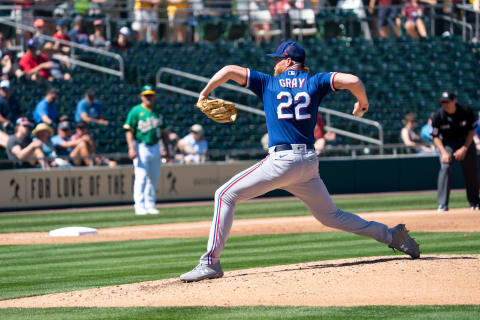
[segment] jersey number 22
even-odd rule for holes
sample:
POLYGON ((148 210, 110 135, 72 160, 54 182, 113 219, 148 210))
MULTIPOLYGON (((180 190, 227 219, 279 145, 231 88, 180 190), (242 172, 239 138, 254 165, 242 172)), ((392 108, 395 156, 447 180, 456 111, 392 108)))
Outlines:
POLYGON ((296 121, 302 120, 306 120, 311 118, 311 114, 307 113, 302 115, 301 110, 306 109, 310 103, 310 95, 306 92, 298 92, 293 99, 291 93, 286 91, 282 91, 284 92, 279 92, 277 96, 277 100, 282 100, 283 98, 287 98, 287 102, 282 102, 278 105, 277 109, 277 113, 278 119, 282 120, 287 119, 292 119, 295 117, 296 121), (292 107, 293 102, 299 103, 295 107, 295 113, 283 113, 284 109, 288 109, 292 107), (303 102, 301 101, 303 97, 303 102))

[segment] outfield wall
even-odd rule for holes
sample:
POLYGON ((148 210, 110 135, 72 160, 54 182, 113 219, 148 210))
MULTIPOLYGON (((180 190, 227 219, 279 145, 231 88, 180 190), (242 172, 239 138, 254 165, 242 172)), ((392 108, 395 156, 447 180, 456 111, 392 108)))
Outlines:
MULTIPOLYGON (((8 170, 0 171, 0 210, 6 211, 27 209, 109 204, 132 203, 133 173, 133 166, 122 166, 115 168, 83 168, 40 170, 8 170)), ((319 159, 319 172, 331 194, 429 190, 435 189, 439 167, 438 157, 417 157, 413 156, 378 159, 319 159)), ((215 190, 238 172, 254 164, 250 161, 227 163, 213 163, 194 165, 163 165, 157 196, 158 201, 171 201, 209 199, 213 198, 215 190)), ((452 188, 464 188, 460 167, 457 162, 454 166, 452 188)), ((286 192, 275 191, 268 195, 286 195, 286 192)))

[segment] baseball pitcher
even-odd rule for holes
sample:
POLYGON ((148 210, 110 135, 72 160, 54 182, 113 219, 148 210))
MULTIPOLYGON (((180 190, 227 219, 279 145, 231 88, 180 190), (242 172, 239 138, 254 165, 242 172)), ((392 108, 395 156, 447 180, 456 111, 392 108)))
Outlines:
POLYGON ((223 273, 220 263, 220 257, 232 225, 236 203, 256 197, 274 189, 284 189, 301 199, 306 205, 316 219, 327 226, 369 237, 386 244, 415 258, 420 256, 419 246, 408 234, 404 224, 400 224, 393 228, 374 221, 367 221, 354 214, 343 211, 334 204, 319 174, 317 156, 314 149, 314 130, 319 104, 325 95, 338 90, 348 90, 359 100, 354 104, 353 115, 360 117, 368 110, 369 104, 363 83, 354 75, 334 72, 311 75, 305 64, 305 51, 297 42, 283 42, 270 57, 274 58, 274 76, 265 74, 249 69, 233 65, 222 68, 210 80, 199 96, 199 103, 206 100, 210 92, 228 80, 232 80, 246 87, 256 94, 263 102, 269 139, 269 155, 258 163, 238 174, 218 189, 215 194, 214 213, 206 252, 200 257, 200 264, 191 271, 180 276, 181 280, 187 282, 222 277, 223 273))

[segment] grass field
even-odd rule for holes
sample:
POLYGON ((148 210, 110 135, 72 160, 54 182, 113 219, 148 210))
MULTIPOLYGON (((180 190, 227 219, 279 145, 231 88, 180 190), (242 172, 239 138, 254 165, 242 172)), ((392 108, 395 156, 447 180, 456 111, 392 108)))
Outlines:
MULTIPOLYGON (((26 214, 4 215, 0 214, 0 233, 25 232, 45 232, 70 225, 81 225, 96 228, 103 228, 128 226, 200 221, 210 221, 213 213, 213 205, 206 205, 202 206, 170 207, 161 209, 161 215, 156 216, 150 215, 138 217, 134 215, 132 210, 109 211, 103 210, 96 211, 74 212, 58 212, 47 214, 26 214)), ((338 207, 346 211, 357 213, 378 211, 436 209, 436 193, 422 193, 421 194, 368 196, 362 197, 336 198, 335 202, 338 207)), ((310 215, 310 213, 301 201, 297 200, 290 201, 254 202, 238 204, 235 214, 235 219, 310 215)), ((468 207, 464 192, 456 192, 450 195, 450 208, 468 207)))
MULTIPOLYGON (((19 297, 152 280, 175 277, 193 267, 206 246, 206 238, 188 239, 167 239, 75 244, 0 246, 0 300, 19 297)), ((443 306, 391 307, 379 306, 374 307, 339 308, 265 307, 231 308, 64 308, 38 309, 0 309, 0 319, 242 319, 344 319, 348 318, 363 319, 379 318, 386 319, 477 319, 480 311, 480 306, 443 306)), ((222 256, 222 263, 226 271, 239 269, 364 256, 393 255, 394 253, 384 245, 365 238, 341 232, 242 236, 229 238, 228 248, 222 256)), ((207 220, 211 220, 212 206, 163 208, 161 216, 134 217, 131 211, 36 214, 0 215, 0 232, 46 231, 69 224, 87 224, 93 228, 207 220)), ((338 206, 348 211, 359 212, 411 209, 435 209, 435 194, 428 194, 343 198, 335 200, 338 206)), ((422 253, 480 254, 480 233, 422 233, 412 233, 422 245, 422 253)), ((299 201, 248 203, 239 205, 236 218, 245 218, 302 215, 310 214, 299 201)), ((467 207, 465 195, 460 193, 451 196, 451 207, 467 207)))

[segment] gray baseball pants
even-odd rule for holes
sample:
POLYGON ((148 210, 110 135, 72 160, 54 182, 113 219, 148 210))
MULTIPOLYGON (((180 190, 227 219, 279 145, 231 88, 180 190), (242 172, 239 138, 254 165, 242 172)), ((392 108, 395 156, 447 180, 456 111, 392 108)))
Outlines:
POLYGON ((318 173, 318 159, 314 150, 307 150, 305 144, 294 145, 292 150, 275 152, 272 146, 267 157, 249 168, 239 173, 218 189, 215 194, 214 215, 212 223, 206 252, 200 258, 201 263, 212 264, 218 262, 229 234, 233 221, 235 207, 238 202, 253 198, 275 189, 283 189, 291 193, 303 201, 316 219, 326 226, 369 237, 386 244, 390 244, 392 240, 391 232, 386 225, 373 221, 367 221, 354 214, 337 209, 318 173))
MULTIPOLYGON (((461 165, 462 171, 465 181, 467 198, 471 206, 475 206, 480 204, 479 193, 479 184, 477 170, 477 156, 474 142, 472 143, 468 149, 465 157, 463 161, 459 161, 461 165)), ((440 164, 441 166, 438 177, 438 185, 437 202, 439 205, 448 206, 451 184, 451 170, 454 160, 453 153, 463 145, 463 142, 444 142, 444 146, 447 151, 452 157, 452 163, 442 163, 440 158, 440 164)))

